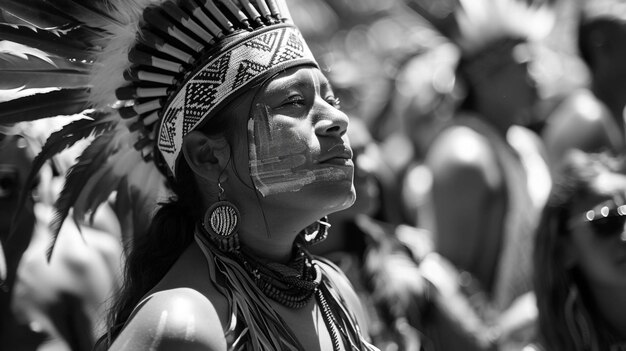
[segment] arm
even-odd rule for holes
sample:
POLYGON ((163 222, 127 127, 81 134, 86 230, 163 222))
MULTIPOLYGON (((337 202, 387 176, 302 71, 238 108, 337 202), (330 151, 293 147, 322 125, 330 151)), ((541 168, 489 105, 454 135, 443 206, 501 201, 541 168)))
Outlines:
POLYGON ((566 99, 547 119, 547 124, 541 135, 547 150, 550 163, 556 165, 562 158, 568 150, 577 149, 587 152, 598 152, 607 150, 620 153, 624 145, 619 127, 615 122, 608 109, 588 91, 578 91, 566 99))
POLYGON ((487 296, 495 274, 507 202, 505 180, 492 145, 486 138, 469 127, 452 127, 444 132, 433 142, 425 161, 432 174, 432 188, 425 202, 426 210, 420 211, 420 216, 430 216, 424 223, 435 223, 431 228, 437 254, 429 254, 420 264, 422 275, 433 287, 431 299, 434 307, 425 323, 429 325, 427 333, 442 342, 442 346, 454 349, 461 347, 468 350, 493 350, 496 346, 498 332, 496 319, 491 310, 487 296), (473 284, 464 287, 467 277, 472 277, 473 284))
POLYGON ((204 296, 195 290, 184 288, 179 288, 159 292, 153 295, 139 308, 110 348, 111 351, 124 350, 142 350, 175 351, 179 350, 196 351, 227 351, 227 346, 220 320, 212 303, 204 296))
POLYGON ((432 172, 432 186, 430 194, 425 201, 426 210, 421 213, 431 216, 423 223, 433 223, 434 227, 428 228, 434 235, 435 250, 461 270, 468 271, 477 278, 487 290, 491 284, 497 260, 506 206, 506 189, 500 167, 491 145, 484 137, 468 127, 454 127, 442 133, 432 145, 426 159, 426 164, 432 172))

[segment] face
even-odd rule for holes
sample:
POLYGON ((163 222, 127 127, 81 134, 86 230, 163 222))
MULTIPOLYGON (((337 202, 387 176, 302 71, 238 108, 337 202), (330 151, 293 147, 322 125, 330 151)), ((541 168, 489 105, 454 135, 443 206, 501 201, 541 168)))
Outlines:
POLYGON ((626 222, 626 206, 620 207, 626 204, 626 176, 611 174, 607 174, 598 179, 599 194, 585 197, 576 203, 573 209, 574 217, 570 219, 571 231, 570 238, 575 255, 576 263, 589 283, 599 286, 626 286, 626 222))
POLYGON ((533 121, 534 117, 533 108, 538 99, 537 80, 533 76, 530 69, 532 64, 532 54, 530 46, 526 43, 522 43, 515 46, 508 55, 503 57, 495 71, 489 72, 485 74, 487 80, 480 85, 480 89, 484 89, 487 95, 493 97, 491 104, 495 106, 501 111, 505 111, 504 116, 500 118, 499 122, 510 124, 527 125, 533 121))
POLYGON ((283 72, 262 87, 252 103, 252 117, 248 122, 249 150, 249 168, 254 185, 266 202, 290 206, 307 207, 323 209, 330 213, 348 207, 354 202, 355 192, 352 182, 354 169, 351 150, 346 133, 348 125, 348 117, 338 109, 338 103, 327 80, 319 70, 314 68, 294 68, 283 72))
POLYGON ((352 119, 348 132, 353 152, 353 161, 355 166, 354 181, 354 185, 356 192, 356 200, 352 206, 340 213, 349 217, 359 214, 371 214, 377 210, 379 206, 379 201, 380 189, 377 180, 376 170, 379 166, 382 157, 377 145, 374 141, 365 123, 357 119, 352 119))

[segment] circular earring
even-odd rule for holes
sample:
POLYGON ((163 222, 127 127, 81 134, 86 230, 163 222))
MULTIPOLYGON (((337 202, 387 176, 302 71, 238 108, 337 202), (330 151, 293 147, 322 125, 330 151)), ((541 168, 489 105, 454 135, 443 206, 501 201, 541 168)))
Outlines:
POLYGON ((239 241, 237 232, 239 225, 240 214, 237 208, 230 202, 222 200, 224 190, 218 181, 218 186, 220 191, 218 197, 218 201, 209 207, 205 213, 203 221, 203 228, 208 233, 211 240, 217 245, 220 250, 227 252, 231 252, 239 250, 239 241))
POLYGON ((328 218, 329 217, 325 216, 314 223, 310 226, 306 228, 301 232, 301 236, 305 246, 311 246, 316 244, 326 239, 328 235, 328 230, 332 225, 328 222, 328 218))

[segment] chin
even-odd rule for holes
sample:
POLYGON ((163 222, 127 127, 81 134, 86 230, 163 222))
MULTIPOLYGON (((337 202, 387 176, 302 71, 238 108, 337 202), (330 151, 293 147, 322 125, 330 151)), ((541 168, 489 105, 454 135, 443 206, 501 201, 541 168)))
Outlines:
POLYGON ((320 217, 332 213, 348 208, 355 202, 356 194, 354 186, 351 179, 342 179, 340 180, 326 181, 307 184, 292 191, 275 193, 264 197, 264 201, 268 204, 273 204, 286 211, 293 210, 304 210, 315 215, 320 217))
MULTIPOLYGON (((344 210, 349 208, 355 203, 356 199, 356 192, 354 187, 350 181, 349 187, 345 185, 345 189, 340 189, 332 190, 327 193, 325 191, 323 196, 328 203, 327 205, 322 208, 329 210, 328 214, 344 210)), ((337 186, 341 186, 341 184, 337 184, 337 186)))

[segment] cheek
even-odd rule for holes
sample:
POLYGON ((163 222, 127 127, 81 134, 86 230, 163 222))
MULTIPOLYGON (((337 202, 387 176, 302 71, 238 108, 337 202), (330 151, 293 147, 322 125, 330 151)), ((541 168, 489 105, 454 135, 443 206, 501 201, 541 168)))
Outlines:
POLYGON ((271 195, 299 191, 304 187, 314 183, 323 184, 347 179, 352 180, 352 173, 332 167, 322 167, 314 161, 320 155, 320 145, 312 125, 306 120, 291 119, 287 117, 271 116, 267 109, 262 106, 256 106, 252 117, 248 122, 250 173, 256 189, 265 197, 271 195))
POLYGON ((250 170, 253 181, 257 189, 264 196, 279 193, 296 191, 306 184, 311 183, 313 175, 303 168, 310 160, 310 151, 305 138, 295 132, 291 125, 278 123, 271 118, 266 108, 262 106, 256 106, 253 116, 248 123, 250 170))

